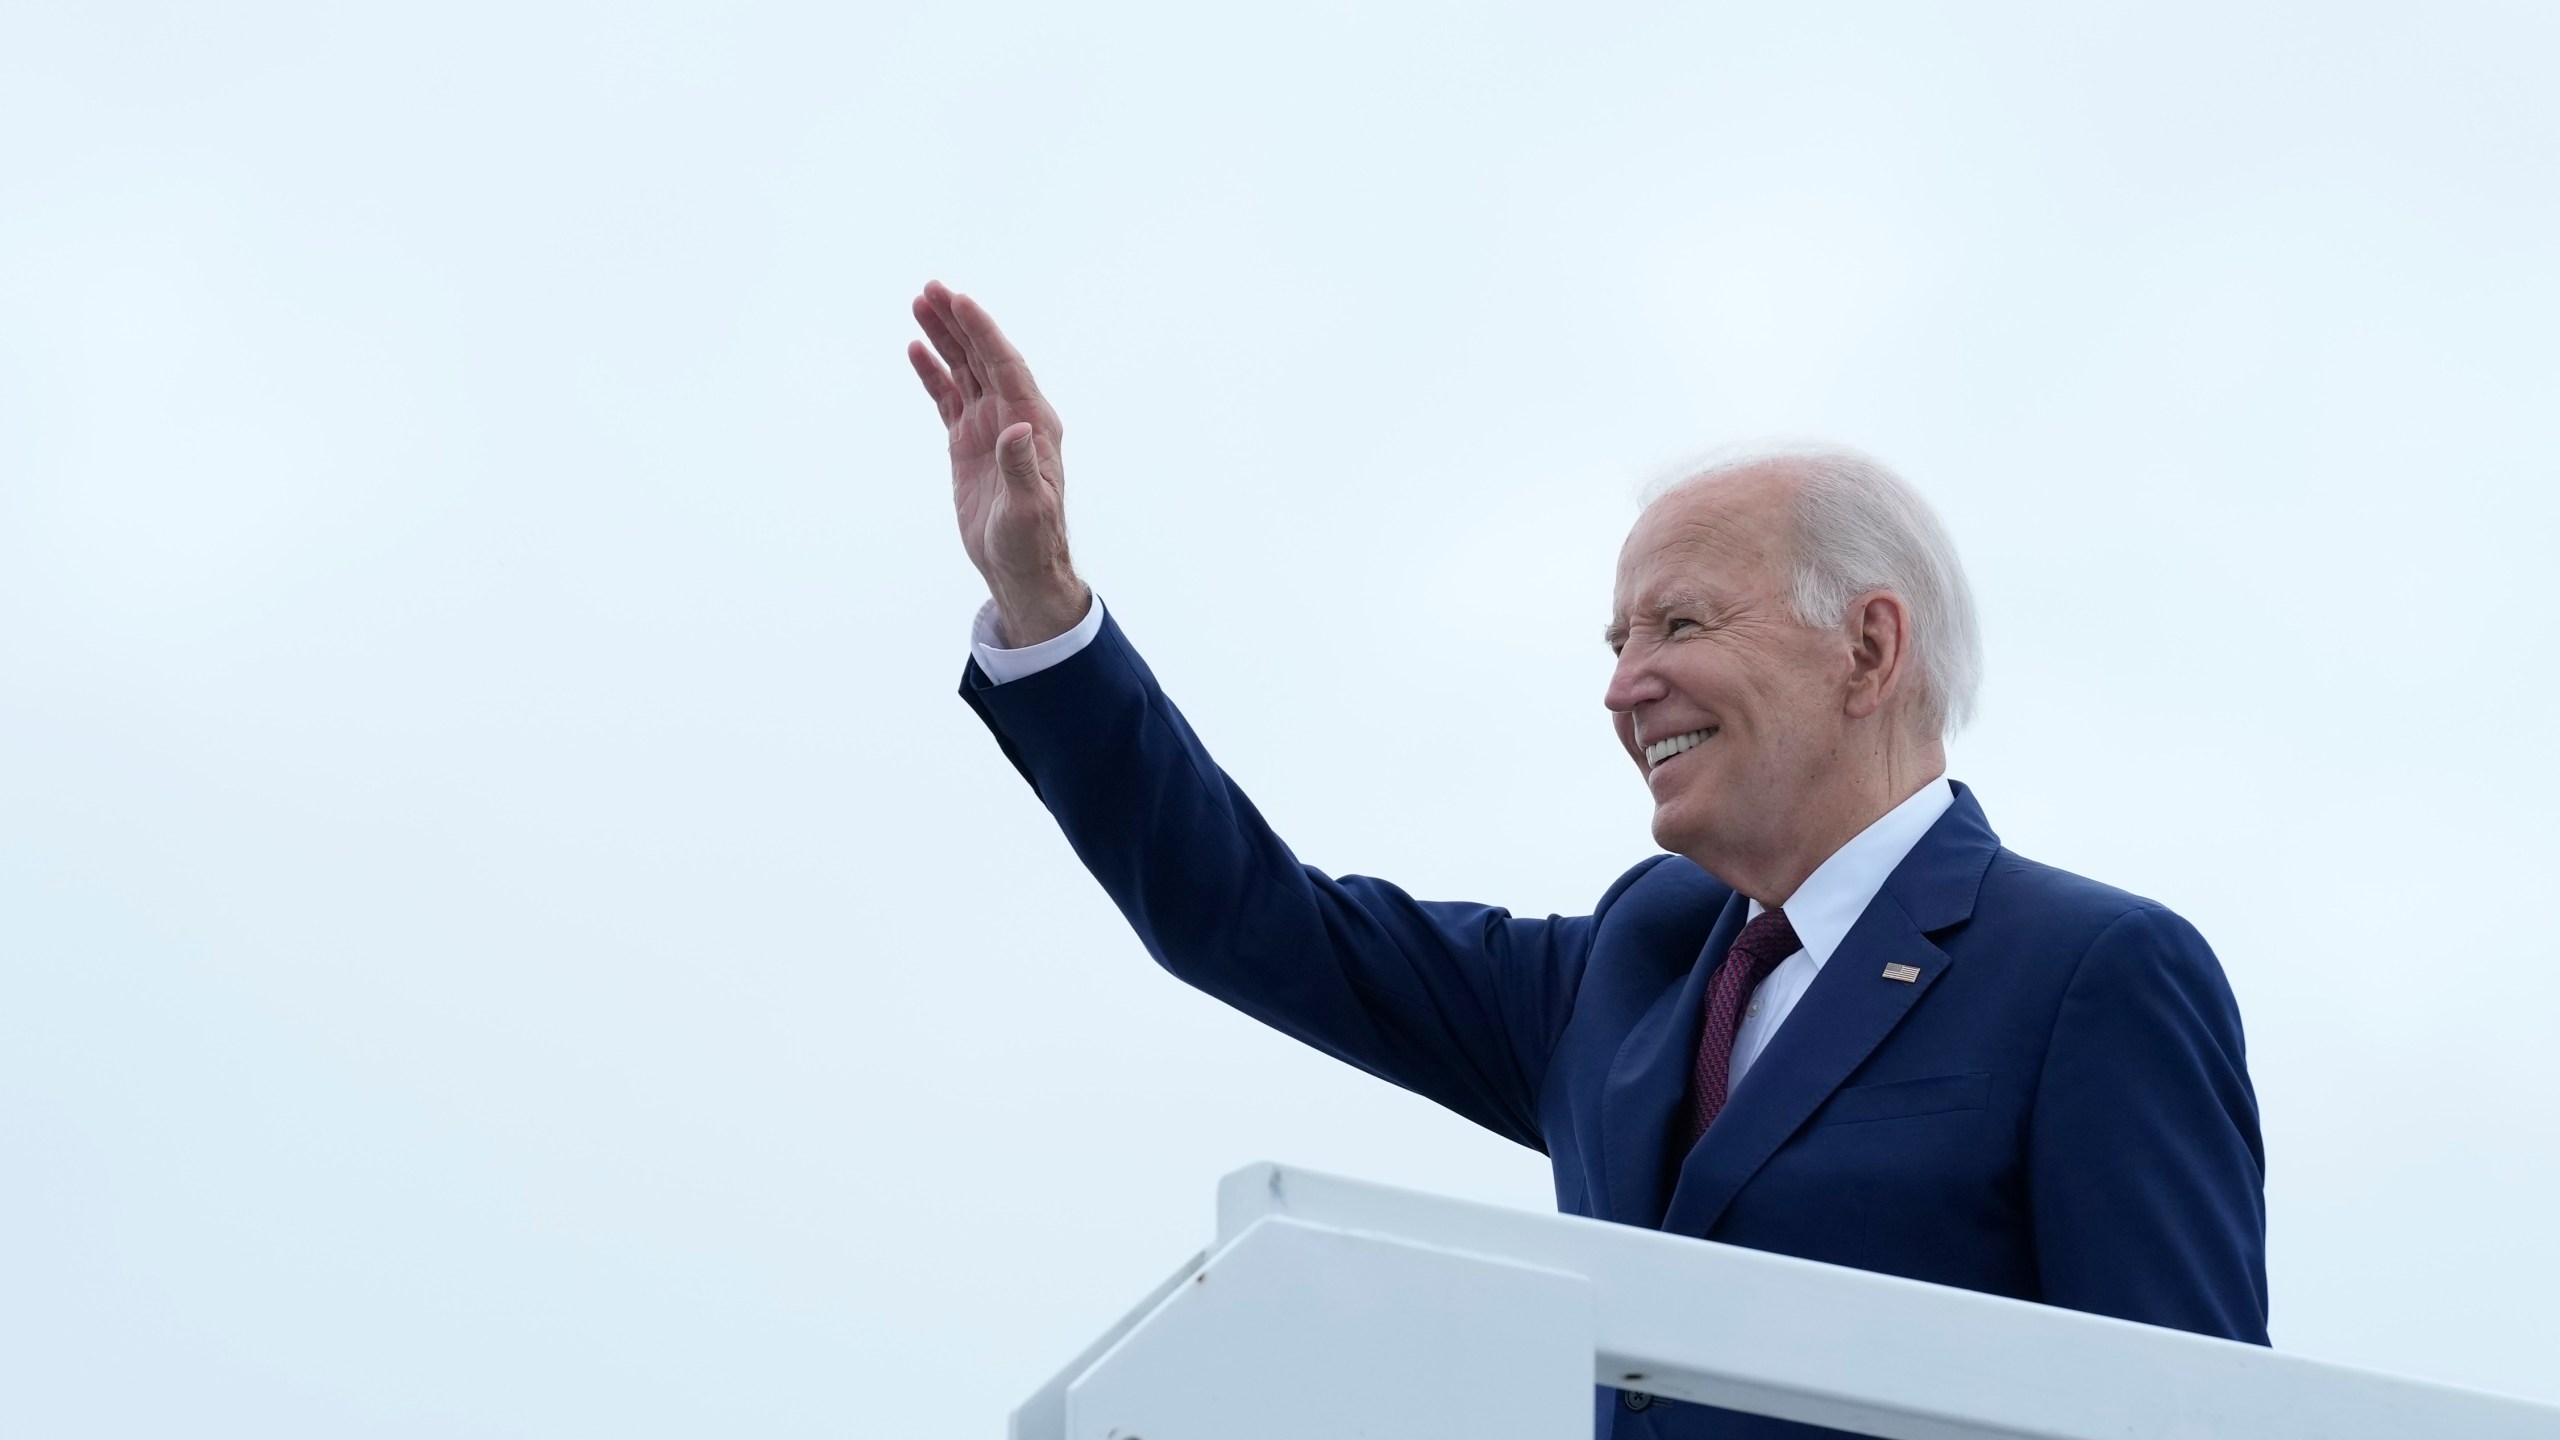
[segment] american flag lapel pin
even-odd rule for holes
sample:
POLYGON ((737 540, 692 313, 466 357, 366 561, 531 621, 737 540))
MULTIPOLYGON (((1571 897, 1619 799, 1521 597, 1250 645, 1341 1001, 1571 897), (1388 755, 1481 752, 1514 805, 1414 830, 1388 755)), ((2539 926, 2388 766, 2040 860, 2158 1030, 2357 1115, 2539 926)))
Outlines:
POLYGON ((1883 967, 1882 976, 1888 980, 1904 983, 1916 983, 1921 974, 1919 967, 1912 965, 1896 963, 1888 963, 1883 967))

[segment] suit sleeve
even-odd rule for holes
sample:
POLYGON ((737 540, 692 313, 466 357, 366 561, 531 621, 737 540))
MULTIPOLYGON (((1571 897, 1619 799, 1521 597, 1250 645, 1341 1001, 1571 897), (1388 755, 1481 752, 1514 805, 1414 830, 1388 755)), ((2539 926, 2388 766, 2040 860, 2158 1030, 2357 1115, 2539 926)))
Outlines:
POLYGON ((2219 964, 2198 932, 2171 912, 2148 906, 2118 917, 2084 954, 2062 1001, 2031 1120, 2029 1187, 2041 1284, 2049 1304, 2260 1344, 2268 1342, 2263 1147, 2237 1008, 2219 964))
POLYGON ((1391 884, 1360 876, 1333 877, 1300 863, 1203 747, 1111 618, 1090 646, 1052 668, 997 686, 972 663, 960 688, 1158 962, 1178 977, 1277 1028, 1384 1079, 1430 1098, 1503 1135, 1541 1150, 1537 1101, 1550 1052, 1569 1015, 1595 919, 1518 919, 1493 906, 1416 901, 1391 884))

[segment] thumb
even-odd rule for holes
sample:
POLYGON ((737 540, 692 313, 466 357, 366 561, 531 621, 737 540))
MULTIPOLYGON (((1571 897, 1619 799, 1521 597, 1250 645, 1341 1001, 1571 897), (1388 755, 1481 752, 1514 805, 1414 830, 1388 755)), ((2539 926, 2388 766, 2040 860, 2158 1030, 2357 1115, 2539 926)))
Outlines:
POLYGON ((1005 430, 998 438, 998 463, 1008 487, 1019 489, 1031 488, 1039 483, 1040 475, 1033 427, 1029 423, 1018 422, 1005 430))

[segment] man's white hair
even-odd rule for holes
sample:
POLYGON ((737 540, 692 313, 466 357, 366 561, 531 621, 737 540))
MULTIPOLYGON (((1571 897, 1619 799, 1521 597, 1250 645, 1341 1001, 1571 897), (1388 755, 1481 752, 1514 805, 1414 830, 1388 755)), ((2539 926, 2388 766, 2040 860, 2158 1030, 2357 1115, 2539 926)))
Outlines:
POLYGON ((1862 594, 1890 590, 1909 606, 1918 679, 1911 718, 1923 734, 1952 735, 1974 716, 1983 667, 1981 638, 1974 600, 1954 545, 1936 513, 1913 487, 1879 461, 1846 447, 1806 446, 1759 450, 1717 461, 1652 489, 1646 503, 1698 481, 1749 470, 1780 469, 1797 479, 1791 610, 1801 623, 1827 627, 1845 622, 1851 603, 1862 594))

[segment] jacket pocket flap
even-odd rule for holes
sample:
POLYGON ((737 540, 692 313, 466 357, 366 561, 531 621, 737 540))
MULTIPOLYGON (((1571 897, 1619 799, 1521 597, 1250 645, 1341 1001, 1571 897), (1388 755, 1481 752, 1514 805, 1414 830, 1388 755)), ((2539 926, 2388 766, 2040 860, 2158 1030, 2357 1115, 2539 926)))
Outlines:
POLYGON ((1990 1073, 1974 1072, 1841 1088, 1815 1117, 1814 1126, 1982 1109, 1987 1102, 1990 1073))

